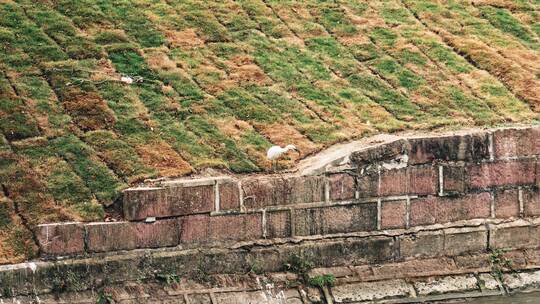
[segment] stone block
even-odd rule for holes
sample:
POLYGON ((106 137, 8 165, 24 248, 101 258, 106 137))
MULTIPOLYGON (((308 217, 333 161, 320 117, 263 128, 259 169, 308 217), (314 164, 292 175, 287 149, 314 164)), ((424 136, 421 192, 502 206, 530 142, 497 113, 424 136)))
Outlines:
POLYGON ((135 222, 114 222, 92 223, 85 225, 87 236, 87 244, 89 252, 103 252, 123 250, 128 250, 144 248, 156 248, 177 246, 179 243, 179 237, 180 233, 178 221, 173 219, 167 220, 160 220, 153 223, 135 222))
POLYGON ((358 178, 358 186, 361 197, 388 196, 411 194, 425 195, 428 194, 436 194, 438 187, 438 173, 435 167, 431 166, 421 166, 387 170, 381 168, 380 176, 376 171, 372 170, 363 175, 358 178))
POLYGON ((192 185, 187 182, 184 184, 179 182, 166 187, 152 188, 132 188, 124 191, 123 207, 125 220, 140 220, 149 217, 163 217, 178 216, 210 212, 214 210, 215 199, 214 192, 214 183, 199 185, 192 185))
POLYGON ((372 270, 377 280, 386 279, 406 278, 421 276, 432 276, 443 275, 456 270, 456 267, 453 259, 441 257, 442 258, 422 259, 414 259, 397 263, 377 265, 372 267, 372 270))
POLYGON ((540 191, 537 189, 523 189, 523 196, 524 214, 526 217, 539 216, 540 216, 540 191))
POLYGON ((531 185, 535 183, 536 179, 536 161, 532 160, 517 160, 513 161, 501 161, 471 165, 468 169, 470 177, 470 182, 471 188, 478 189, 484 189, 496 186, 525 185, 531 185))
POLYGON ((444 251, 447 256, 454 256, 469 253, 485 251, 487 246, 487 229, 483 226, 478 228, 452 228, 444 230, 444 251))
POLYGON ((540 225, 518 224, 514 224, 504 224, 490 227, 490 248, 495 249, 506 249, 531 248, 540 246, 540 225))
POLYGON ((355 198, 355 193, 356 189, 355 180, 353 176, 349 174, 341 173, 343 174, 335 174, 328 176, 330 201, 350 200, 355 198))
POLYGON ((276 238, 291 237, 291 211, 287 210, 282 211, 276 211, 272 212, 266 211, 266 238, 276 238))
POLYGON ((219 196, 220 210, 228 211, 229 210, 240 210, 240 191, 238 183, 233 181, 228 182, 218 183, 217 187, 218 187, 219 196))
POLYGON ((411 235, 407 235, 401 236, 399 240, 400 254, 401 258, 416 257, 431 257, 440 256, 444 254, 444 234, 440 231, 431 231, 427 232, 419 232, 411 235))
POLYGON ((401 139, 386 143, 385 143, 372 147, 367 148, 363 150, 352 153, 351 158, 351 162, 356 165, 360 167, 382 161, 390 160, 394 159, 400 155, 404 154, 408 149, 408 141, 405 139, 401 139))
POLYGON ((338 233, 344 233, 362 231, 368 231, 375 230, 377 226, 377 207, 376 203, 366 203, 362 204, 301 209, 297 209, 293 211, 293 218, 296 236, 315 235, 320 235, 338 233))
POLYGON ((471 194, 455 197, 441 197, 429 196, 425 198, 411 200, 410 213, 410 220, 411 226, 426 225, 440 223, 444 223, 462 220, 467 220, 477 218, 486 218, 490 217, 491 209, 491 196, 489 192, 471 194))
POLYGON ((43 255, 57 256, 78 254, 84 252, 84 228, 82 223, 74 222, 72 223, 59 223, 38 225, 36 229, 36 236, 43 255))
POLYGON ((188 216, 181 219, 181 243, 199 242, 218 241, 234 241, 259 239, 263 237, 262 222, 262 217, 261 213, 252 213, 250 214, 224 215, 215 216, 203 215, 198 215, 188 216))
POLYGON ((403 298, 412 297, 415 293, 413 287, 404 280, 387 280, 389 281, 367 282, 339 285, 332 288, 332 293, 335 303, 354 303, 358 302, 383 300, 389 298, 403 298))
POLYGON ((250 209, 263 208, 269 206, 284 205, 306 203, 321 202, 325 200, 324 196, 325 188, 324 176, 306 176, 282 177, 270 176, 272 177, 248 178, 242 181, 242 185, 244 201, 244 206, 250 209))
POLYGON ((493 139, 495 158, 531 156, 540 154, 540 126, 534 126, 536 127, 504 129, 497 130, 493 132, 493 139))
POLYGON ((409 159, 409 165, 428 163, 438 160, 443 161, 476 161, 484 159, 489 159, 489 142, 487 133, 478 133, 462 135, 441 136, 435 137, 409 139, 410 146, 409 159))
POLYGON ((406 203, 405 199, 400 201, 383 201, 381 204, 381 229, 400 228, 406 228, 406 203))
POLYGON ((441 277, 429 278, 424 281, 418 281, 414 283, 415 288, 420 296, 424 296, 436 294, 455 293, 459 293, 471 291, 479 291, 478 283, 474 275, 461 275, 459 276, 449 276, 441 277))
POLYGON ((466 169, 463 165, 443 165, 443 193, 465 193, 468 189, 468 175, 466 169))
POLYGON ((519 202, 519 198, 518 189, 510 189, 508 190, 504 190, 496 191, 494 199, 495 199, 495 214, 496 218, 506 218, 519 217, 520 211, 519 202))

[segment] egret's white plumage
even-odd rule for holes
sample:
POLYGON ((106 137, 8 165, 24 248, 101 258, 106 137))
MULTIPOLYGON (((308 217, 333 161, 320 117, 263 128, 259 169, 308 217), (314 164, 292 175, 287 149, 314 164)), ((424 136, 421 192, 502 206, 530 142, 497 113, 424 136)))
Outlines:
POLYGON ((267 159, 272 160, 276 160, 283 156, 285 153, 291 150, 297 150, 297 148, 293 145, 287 145, 287 146, 283 148, 279 146, 273 146, 268 149, 267 154, 267 159))

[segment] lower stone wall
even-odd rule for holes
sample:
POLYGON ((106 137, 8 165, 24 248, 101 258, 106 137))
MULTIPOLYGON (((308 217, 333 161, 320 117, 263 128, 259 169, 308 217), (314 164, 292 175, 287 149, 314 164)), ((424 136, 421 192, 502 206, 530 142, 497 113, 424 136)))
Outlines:
POLYGON ((177 277, 171 274, 158 274, 155 280, 141 280, 118 283, 108 283, 105 287, 82 291, 62 291, 52 294, 34 295, 0 298, 0 303, 15 303, 22 304, 47 303, 51 304, 68 303, 74 304, 115 303, 126 304, 131 303, 176 304, 228 304, 239 303, 262 304, 304 304, 327 303, 410 303, 441 301, 463 298, 498 296, 520 292, 540 291, 540 265, 533 266, 529 263, 535 259, 529 255, 535 255, 538 263, 539 251, 509 251, 500 258, 514 261, 522 270, 513 270, 505 273, 494 271, 493 265, 485 265, 490 259, 482 254, 463 256, 462 259, 469 259, 474 262, 467 267, 459 266, 451 259, 422 259, 376 266, 348 266, 312 269, 309 273, 309 277, 331 276, 336 279, 331 285, 311 286, 302 281, 298 274, 286 272, 259 274, 209 275, 196 281, 177 277))
POLYGON ((269 273, 292 269, 299 270, 302 266, 345 269, 354 272, 358 280, 365 281, 393 279, 423 274, 429 276, 447 274, 489 272, 493 266, 490 258, 501 250, 510 250, 507 254, 513 262, 513 268, 521 270, 540 267, 540 218, 500 220, 495 219, 463 221, 442 225, 434 225, 405 229, 312 236, 300 238, 286 238, 249 242, 209 243, 204 247, 183 247, 121 251, 110 253, 95 253, 86 257, 52 261, 41 261, 0 267, 0 290, 2 297, 35 294, 39 295, 62 292, 96 290, 112 284, 120 284, 124 282, 154 280, 163 276, 191 279, 195 278, 202 279, 221 274, 243 275, 250 272, 269 273))

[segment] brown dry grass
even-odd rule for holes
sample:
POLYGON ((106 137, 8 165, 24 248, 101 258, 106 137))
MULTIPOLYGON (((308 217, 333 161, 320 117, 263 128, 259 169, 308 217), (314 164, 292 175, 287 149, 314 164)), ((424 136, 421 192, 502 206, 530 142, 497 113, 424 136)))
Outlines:
POLYGON ((148 51, 150 52, 146 52, 145 57, 146 61, 150 67, 157 70, 172 71, 176 70, 177 66, 175 62, 169 58, 167 54, 161 51, 148 51))
POLYGON ((70 94, 68 98, 63 101, 64 106, 69 113, 73 116, 75 122, 82 130, 86 131, 90 130, 107 129, 112 127, 116 121, 114 113, 107 105, 105 101, 96 92, 81 92, 70 94))
POLYGON ((192 48, 200 46, 204 44, 204 40, 198 36, 194 28, 190 28, 182 31, 170 30, 172 29, 165 30, 165 35, 167 39, 173 47, 179 47, 192 48))
POLYGON ((160 176, 168 177, 185 175, 191 173, 193 169, 170 145, 162 141, 156 141, 148 144, 140 145, 135 147, 143 163, 149 167, 155 168, 159 173, 160 176))

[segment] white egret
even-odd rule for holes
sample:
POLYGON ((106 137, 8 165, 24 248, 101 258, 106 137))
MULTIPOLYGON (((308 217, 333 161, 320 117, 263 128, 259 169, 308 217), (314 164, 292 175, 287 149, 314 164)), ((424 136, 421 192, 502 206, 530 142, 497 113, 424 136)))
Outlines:
POLYGON ((279 159, 280 158, 289 151, 293 150, 298 152, 298 150, 294 145, 290 144, 283 148, 279 146, 273 146, 268 149, 267 154, 267 159, 271 161, 272 161, 272 166, 275 171, 276 164, 279 159))

